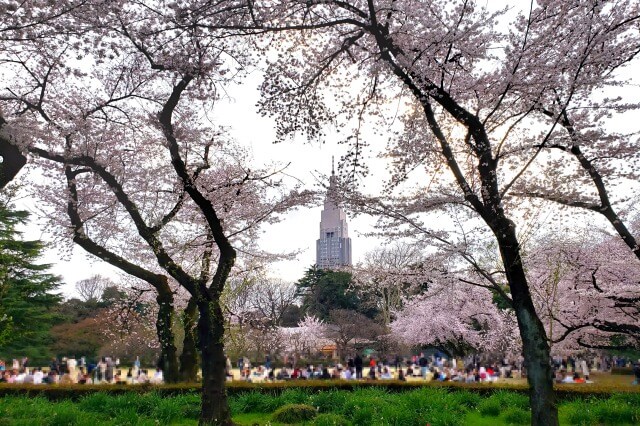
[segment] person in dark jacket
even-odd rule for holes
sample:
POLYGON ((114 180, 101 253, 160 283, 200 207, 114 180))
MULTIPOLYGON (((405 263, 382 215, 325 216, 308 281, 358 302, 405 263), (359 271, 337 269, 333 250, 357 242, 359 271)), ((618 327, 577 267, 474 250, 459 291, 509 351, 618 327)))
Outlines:
POLYGON ((363 361, 359 354, 357 354, 354 360, 354 364, 356 373, 356 379, 362 379, 363 377, 363 361))

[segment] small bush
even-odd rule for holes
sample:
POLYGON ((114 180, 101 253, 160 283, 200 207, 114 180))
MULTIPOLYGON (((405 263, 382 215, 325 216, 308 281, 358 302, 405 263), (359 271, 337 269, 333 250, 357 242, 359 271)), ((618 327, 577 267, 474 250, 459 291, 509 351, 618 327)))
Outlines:
POLYGON ((455 391, 450 393, 449 396, 452 402, 461 406, 468 408, 476 408, 481 401, 482 401, 482 397, 476 393, 474 393, 467 391, 464 390, 460 391, 455 391))
POLYGON ((597 416, 591 408, 590 405, 580 401, 576 401, 565 404, 560 408, 566 413, 566 417, 570 425, 586 426, 590 426, 598 424, 598 420, 597 416))
POLYGON ((273 411, 272 402, 273 396, 257 392, 249 392, 231 398, 229 402, 231 412, 235 414, 248 413, 268 413, 273 411))
POLYGON ((280 395, 280 400, 282 401, 282 405, 287 404, 304 404, 308 402, 310 394, 306 389, 298 388, 290 388, 292 389, 287 389, 283 391, 280 395))
POLYGON ((488 398, 481 401, 478 405, 478 409, 480 413, 484 416, 492 416, 494 417, 499 416, 502 407, 499 402, 499 401, 495 399, 488 398))
POLYGON ((428 414, 425 418, 421 418, 421 424, 428 424, 431 426, 464 426, 464 417, 457 413, 449 411, 443 410, 434 410, 428 414))
POLYGON ((354 425, 369 425, 374 423, 375 412, 373 407, 365 406, 356 406, 353 410, 349 412, 345 412, 344 415, 351 420, 354 425))
POLYGON ((336 412, 340 412, 346 401, 346 395, 344 391, 339 391, 332 390, 328 391, 319 392, 310 396, 308 403, 316 408, 321 413, 336 412))
POLYGON ((349 426, 351 425, 349 421, 341 415, 329 413, 320 414, 316 416, 313 422, 313 426, 349 426))
POLYGON ((303 404, 287 404, 275 411, 272 417, 275 422, 290 424, 294 424, 312 420, 317 414, 315 408, 309 405, 303 404))
POLYGON ((640 413, 637 407, 621 402, 615 401, 610 399, 608 400, 598 402, 594 409, 595 412, 601 422, 611 424, 619 424, 623 423, 630 424, 636 424, 640 423, 640 413))
POLYGON ((523 409, 514 407, 509 407, 504 411, 503 416, 504 420, 510 425, 522 425, 531 423, 531 412, 523 409))
POLYGON ((489 397, 488 399, 497 401, 500 406, 504 408, 518 408, 524 410, 529 409, 529 399, 527 396, 517 393, 500 390, 489 397))

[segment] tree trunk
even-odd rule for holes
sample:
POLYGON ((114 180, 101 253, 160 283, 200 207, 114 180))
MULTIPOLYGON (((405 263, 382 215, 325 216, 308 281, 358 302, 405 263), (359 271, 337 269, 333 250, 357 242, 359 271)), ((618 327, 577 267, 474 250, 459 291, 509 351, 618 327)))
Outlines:
POLYGON ((12 144, 11 138, 5 128, 6 122, 0 113, 0 156, 3 160, 0 164, 0 188, 5 187, 18 173, 26 163, 27 159, 16 146, 12 144))
POLYGON ((180 376, 182 381, 187 382, 196 382, 199 364, 198 359, 196 327, 198 319, 198 307, 195 299, 191 297, 183 314, 184 335, 183 348, 180 358, 180 376))
POLYGON ((546 333, 543 325, 536 312, 530 293, 520 255, 520 249, 515 230, 515 226, 507 219, 503 219, 496 235, 510 288, 515 312, 523 345, 523 352, 530 392, 530 403, 532 415, 531 424, 536 425, 554 426, 558 425, 558 413, 553 385, 553 374, 550 363, 550 350, 546 333))
POLYGON ((198 306, 200 317, 198 323, 198 329, 199 345, 201 350, 202 372, 203 379, 202 384, 202 406, 200 418, 200 425, 232 425, 230 410, 228 404, 225 386, 226 375, 225 371, 226 361, 223 344, 224 330, 224 317, 218 300, 198 300, 198 306))
POLYGON ((156 330, 161 346, 161 353, 158 365, 163 371, 164 381, 168 383, 175 383, 180 380, 177 355, 177 350, 175 344, 175 337, 173 331, 173 319, 174 313, 173 298, 173 294, 168 284, 165 286, 156 286, 158 293, 156 298, 159 308, 156 323, 156 330))

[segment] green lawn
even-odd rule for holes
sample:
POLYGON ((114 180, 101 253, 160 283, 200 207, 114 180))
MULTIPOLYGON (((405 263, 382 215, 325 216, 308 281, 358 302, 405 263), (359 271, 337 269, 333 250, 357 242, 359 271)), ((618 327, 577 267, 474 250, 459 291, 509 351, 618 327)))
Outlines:
MULTIPOLYGON (((350 391, 328 390, 317 392, 293 388, 274 393, 248 392, 231 397, 230 404, 236 424, 249 426, 286 424, 274 420, 274 412, 283 411, 287 419, 294 419, 305 410, 313 419, 306 421, 289 420, 288 424, 313 425, 317 426, 340 425, 456 426, 475 425, 482 426, 530 424, 528 397, 520 393, 498 390, 485 396, 465 390, 452 390, 430 387, 394 393, 377 387, 350 391)), ((56 402, 40 397, 8 396, 0 399, 0 425, 46 426, 79 425, 95 426, 106 425, 196 425, 199 412, 199 395, 194 393, 174 396, 163 396, 153 392, 140 394, 130 392, 120 395, 96 393, 82 397, 77 401, 64 400, 56 402)), ((564 401, 560 405, 560 419, 562 425, 640 425, 640 393, 619 393, 597 399, 593 396, 564 401)))

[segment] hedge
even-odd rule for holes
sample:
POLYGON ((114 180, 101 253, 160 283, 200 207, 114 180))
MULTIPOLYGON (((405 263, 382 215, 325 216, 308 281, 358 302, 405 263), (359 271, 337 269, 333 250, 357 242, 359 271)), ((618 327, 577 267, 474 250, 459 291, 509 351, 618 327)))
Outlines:
POLYGON ((612 375, 633 375, 634 373, 633 368, 631 367, 612 367, 611 372, 612 375))
MULTIPOLYGON (((253 391, 278 394, 284 390, 293 388, 316 392, 331 390, 351 390, 365 388, 383 388, 391 392, 401 392, 426 387, 471 391, 483 395, 490 394, 497 390, 504 390, 522 393, 528 393, 528 386, 523 384, 470 384, 451 382, 407 382, 391 380, 385 381, 302 380, 296 381, 265 383, 252 383, 239 381, 228 382, 226 387, 228 395, 234 395, 253 391)), ((100 392, 116 395, 132 392, 137 393, 155 392, 167 396, 200 392, 200 384, 135 385, 32 385, 0 384, 0 397, 21 395, 33 397, 42 396, 51 400, 71 399, 75 400, 90 394, 100 392)), ((630 387, 620 387, 609 385, 587 384, 562 384, 554 386, 557 395, 560 400, 591 397, 601 397, 616 393, 640 393, 640 386, 630 387)))

